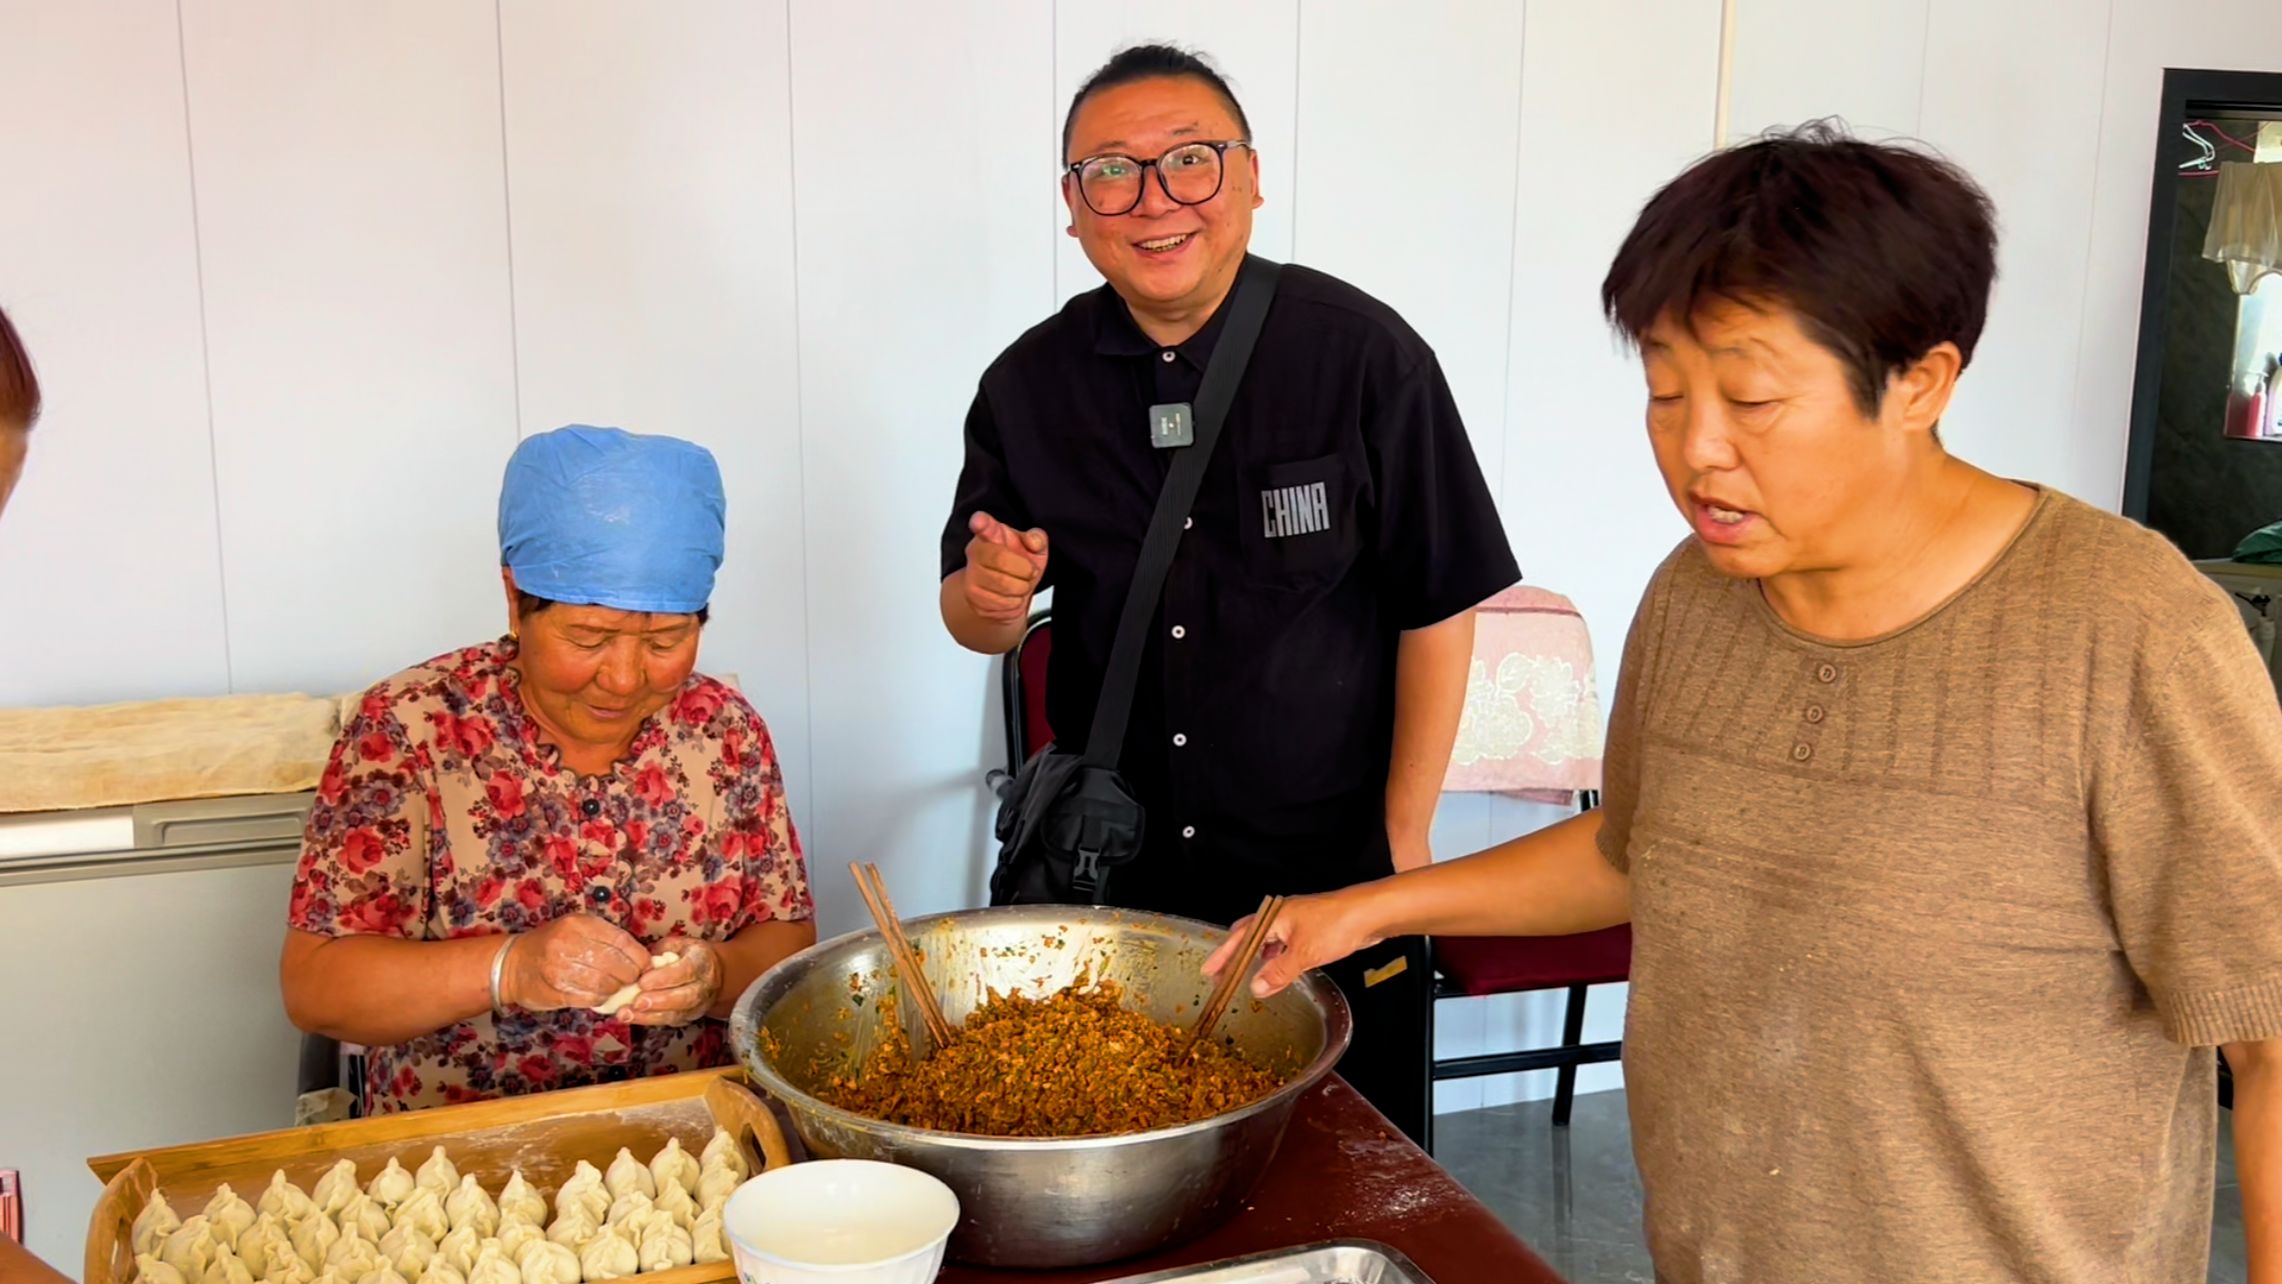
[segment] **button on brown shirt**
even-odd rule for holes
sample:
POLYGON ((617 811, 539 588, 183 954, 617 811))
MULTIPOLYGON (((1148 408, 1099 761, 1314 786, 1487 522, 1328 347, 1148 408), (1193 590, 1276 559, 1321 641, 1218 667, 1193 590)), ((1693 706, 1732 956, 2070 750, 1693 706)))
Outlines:
POLYGON ((1609 750, 1602 851, 1631 877, 1635 948, 1624 1064, 1658 1277, 1671 1281, 2202 1281, 2207 1265, 2216 1122, 2214 1045, 2282 1035, 2282 712, 2232 602, 2156 534, 2066 497, 2046 492, 2024 530, 1981 577, 1924 620, 1883 639, 1833 646, 1788 629, 1752 582, 1723 578, 1691 542, 1666 562, 1646 594, 1626 649, 1609 750))

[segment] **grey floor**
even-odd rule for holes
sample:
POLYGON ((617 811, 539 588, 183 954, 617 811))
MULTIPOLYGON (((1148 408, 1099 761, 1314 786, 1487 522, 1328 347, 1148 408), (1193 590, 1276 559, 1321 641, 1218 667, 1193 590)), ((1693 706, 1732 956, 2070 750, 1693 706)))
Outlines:
MULTIPOLYGON (((1577 1097, 1570 1127, 1556 1130, 1550 1124, 1550 1102, 1541 1101, 1441 1116, 1436 1121, 1436 1157, 1560 1273, 1579 1284, 1652 1284, 1654 1278, 1640 1234, 1640 1188, 1632 1160, 1623 1093, 1611 1092, 1577 1097)), ((2246 1279, 2240 1201, 2228 1131, 2222 1125, 2210 1284, 2244 1284, 2246 1279)))

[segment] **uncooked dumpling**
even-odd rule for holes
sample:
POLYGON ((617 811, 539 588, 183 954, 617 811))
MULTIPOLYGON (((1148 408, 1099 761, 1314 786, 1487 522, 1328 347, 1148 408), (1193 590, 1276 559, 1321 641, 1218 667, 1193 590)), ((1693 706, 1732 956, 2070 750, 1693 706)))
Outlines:
POLYGON ((166 1237, 158 1255, 164 1263, 174 1268, 188 1280, 200 1279, 211 1264, 219 1245, 212 1232, 210 1224, 202 1213, 187 1219, 166 1237))
POLYGON ((682 1148, 679 1138, 669 1139, 650 1161, 649 1167, 659 1196, 671 1185, 679 1185, 686 1193, 694 1196, 700 1172, 698 1159, 682 1148))
POLYGON ((436 1191, 427 1187, 421 1187, 397 1209, 392 1225, 415 1228, 440 1244, 452 1226, 443 1202, 436 1191))
POLYGON ((467 1277, 467 1284, 520 1284, 520 1271, 517 1265, 503 1256, 496 1241, 488 1241, 484 1245, 467 1277))
POLYGON ((437 1255, 436 1242, 417 1227, 405 1225, 392 1227, 377 1243, 383 1258, 393 1265, 406 1279, 417 1279, 437 1255))
POLYGON ((353 1230, 363 1238, 376 1244, 393 1226, 394 1222, 387 1211, 367 1194, 359 1191, 335 1216, 336 1223, 345 1234, 353 1230))
POLYGON ((724 1165, 716 1164, 707 1167, 702 1171, 697 1192, 697 1201, 701 1207, 724 1201, 745 1180, 732 1169, 724 1165))
POLYGON ((692 1228, 698 1211, 697 1205, 690 1193, 682 1188, 678 1182, 668 1181, 661 1189, 660 1197, 655 1201, 657 1210, 660 1214, 670 1216, 676 1225, 686 1231, 692 1228))
POLYGON ((368 1271, 356 1280, 354 1284, 410 1284, 409 1280, 392 1265, 384 1261, 380 1266, 368 1271))
POLYGON ((740 1147, 730 1132, 725 1128, 716 1125, 713 1135, 704 1148, 700 1156, 701 1166, 726 1165, 734 1171, 740 1180, 750 1175, 750 1167, 740 1147))
POLYGON ((263 1284, 313 1284, 318 1275, 307 1263, 289 1252, 281 1261, 273 1262, 263 1277, 263 1284))
POLYGON ((707 1264, 731 1260, 723 1225, 723 1208, 714 1205, 702 1211, 697 1217, 692 1235, 694 1261, 698 1264, 707 1264))
POLYGON ((150 1254, 144 1253, 136 1256, 136 1284, 188 1284, 181 1272, 150 1254))
POLYGON ((633 1191, 637 1191, 653 1200, 657 1193, 656 1183, 648 1167, 636 1160, 629 1149, 622 1147, 605 1174, 605 1186, 614 1198, 621 1198, 633 1191))
POLYGON ((584 1281, 600 1281, 634 1275, 641 1269, 638 1251, 617 1226, 606 1226, 580 1250, 580 1263, 584 1281))
POLYGON ((516 1258, 523 1284, 578 1284, 582 1277, 582 1270, 578 1256, 571 1248, 542 1239, 532 1240, 522 1248, 516 1258))
POLYGON ((431 1272, 438 1264, 448 1266, 463 1277, 472 1269, 473 1263, 480 1251, 482 1240, 471 1227, 451 1231, 438 1241, 436 1256, 430 1267, 431 1272))
POLYGON ((419 1188, 433 1191, 440 1200, 452 1193, 459 1183, 460 1174, 447 1155, 443 1146, 439 1145, 434 1147, 429 1158, 419 1168, 415 1182, 419 1188))
POLYGON ((353 1280, 380 1264, 382 1260, 376 1244, 356 1232, 344 1227, 339 1238, 327 1252, 324 1265, 347 1279, 353 1280))
POLYGON ((516 1168, 498 1198, 497 1203, 503 1218, 515 1217, 543 1228, 547 1218, 547 1206, 545 1201, 525 1180, 519 1168, 516 1168))
POLYGON ((694 1246, 692 1234, 662 1208, 649 1214, 638 1226, 638 1253, 642 1271, 658 1271, 693 1264, 694 1246))
POLYGON ((311 1197, 299 1187, 288 1180, 283 1170, 279 1169, 273 1173, 272 1179, 259 1198, 256 1207, 259 1212, 273 1214, 289 1224, 308 1213, 314 1206, 311 1197))
POLYGON ((565 1245, 575 1249, 580 1248, 599 1231, 601 1223, 584 1203, 574 1202, 560 1212, 546 1232, 546 1238, 551 1242, 565 1245))
POLYGON ((613 1201, 603 1224, 626 1226, 639 1217, 646 1217, 654 1208, 654 1201, 640 1190, 630 1190, 613 1201))
POLYGON ((573 1204, 582 1205, 587 1211, 590 1220, 599 1225, 607 1213, 613 1198, 603 1179, 603 1174, 590 1163, 582 1159, 578 1161, 574 1175, 559 1188, 555 1197, 555 1205, 558 1217, 565 1215, 573 1204))
POLYGON ((473 1173, 464 1176, 459 1186, 443 1203, 450 1225, 455 1229, 464 1225, 475 1226, 481 1235, 488 1237, 496 1232, 500 1219, 499 1208, 473 1173))
POLYGON ((286 1222, 275 1214, 264 1212, 239 1236, 236 1253, 249 1271, 258 1278, 265 1276, 288 1260, 298 1260, 292 1245, 286 1222))
POLYGON ((382 1171, 365 1187, 368 1196, 383 1207, 392 1210, 409 1198, 417 1187, 414 1175, 402 1167, 396 1158, 392 1156, 382 1171))
POLYGON ((465 1273, 444 1262, 438 1261, 430 1265, 420 1278, 419 1284, 468 1284, 465 1273))
POLYGON ((291 1227, 290 1240, 295 1253, 315 1271, 320 1271, 325 1267, 330 1251, 340 1238, 340 1230, 330 1215, 319 1209, 313 1209, 291 1227))
POLYGON ((137 1255, 155 1255, 167 1236, 183 1224, 165 1197, 163 1190, 155 1189, 132 1225, 130 1239, 132 1248, 137 1255))
POLYGON ((201 1278, 201 1284, 255 1284, 255 1278, 246 1266, 227 1245, 218 1244, 214 1260, 201 1278))
POLYGON ((531 1242, 544 1241, 545 1237, 541 1227, 520 1218, 503 1219, 497 1238, 503 1255, 519 1263, 522 1250, 531 1242))
POLYGON ((310 1193, 310 1198, 316 1207, 328 1214, 336 1213, 361 1191, 357 1183, 355 1163, 349 1159, 344 1159, 339 1161, 320 1178, 310 1193))

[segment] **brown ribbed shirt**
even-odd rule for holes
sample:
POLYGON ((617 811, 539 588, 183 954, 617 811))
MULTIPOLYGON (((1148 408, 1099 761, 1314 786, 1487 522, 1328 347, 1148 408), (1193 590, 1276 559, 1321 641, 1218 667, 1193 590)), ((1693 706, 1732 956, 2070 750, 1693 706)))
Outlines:
POLYGON ((2215 1144, 2215 1044, 2282 1036, 2282 711, 2231 600, 2156 534, 2049 491, 2019 535, 1977 580, 1919 623, 1871 642, 1830 645, 1787 628, 1752 582, 1722 577, 1691 542, 1667 561, 1648 589, 1627 645, 1608 747, 1603 854, 1630 874, 1635 944, 1624 1061, 1648 1233, 1660 1280, 1752 1284, 1816 1281, 2202 1281, 2207 1265, 2215 1144))

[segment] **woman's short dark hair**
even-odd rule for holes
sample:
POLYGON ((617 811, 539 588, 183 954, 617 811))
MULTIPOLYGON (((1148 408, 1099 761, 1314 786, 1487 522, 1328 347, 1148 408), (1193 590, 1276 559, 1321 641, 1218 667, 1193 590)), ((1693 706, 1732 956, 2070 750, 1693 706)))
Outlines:
POLYGON ((12 426, 28 428, 38 419, 41 408, 41 391, 28 354, 16 330, 4 311, 0 309, 0 427, 12 426))
POLYGON ((1961 169, 1920 149, 1857 139, 1833 122, 1820 121, 1715 153, 1692 166, 1651 198, 1623 243, 1601 287, 1607 318, 1636 344, 1666 314, 1687 323, 1714 300, 1783 306, 1796 314, 1804 331, 1843 361, 1860 411, 1875 416, 1889 379, 1943 342, 1953 342, 1968 363, 1982 332, 1996 269, 1995 217, 1989 197, 1961 169))
POLYGON ((1061 140, 1065 160, 1077 159, 1068 157, 1076 115, 1087 99, 1100 92, 1149 79, 1190 79, 1203 83, 1222 99, 1236 121, 1245 141, 1251 140, 1251 130, 1245 112, 1222 74, 1203 55, 1167 44, 1141 44, 1121 50, 1084 82, 1074 95, 1067 111, 1061 140))
MULTIPOLYGON (((517 603, 520 614, 529 617, 559 604, 555 601, 517 589, 517 603)), ((710 607, 706 605, 694 613, 701 628, 709 622, 710 607)))

